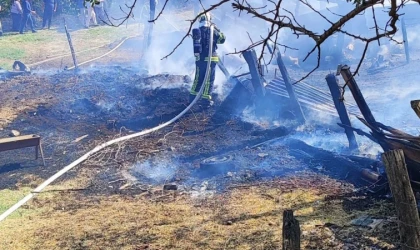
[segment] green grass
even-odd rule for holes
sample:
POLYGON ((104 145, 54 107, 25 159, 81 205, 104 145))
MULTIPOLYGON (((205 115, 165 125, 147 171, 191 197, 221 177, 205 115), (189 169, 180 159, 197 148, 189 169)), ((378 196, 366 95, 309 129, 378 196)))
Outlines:
POLYGON ((6 43, 18 45, 15 43, 30 42, 41 42, 49 40, 50 38, 43 33, 37 32, 39 33, 34 33, 28 32, 21 34, 15 32, 13 33, 5 33, 5 34, 0 40, 1 41, 0 45, 3 45, 3 43, 6 43))
MULTIPOLYGON (((0 67, 11 71, 14 60, 19 60, 27 64, 35 62, 58 54, 62 54, 68 52, 68 45, 66 35, 64 32, 60 32, 56 30, 41 30, 36 33, 27 32, 21 35, 16 32, 6 33, 0 39, 0 67)), ((73 31, 71 35, 74 47, 78 49, 84 49, 90 46, 94 47, 112 43, 119 40, 123 37, 137 33, 139 31, 137 25, 130 25, 127 27, 121 27, 119 28, 107 26, 94 27, 88 30, 84 29, 73 31)))
MULTIPOLYGON (((27 187, 26 187, 15 190, 6 189, 0 190, 0 215, 12 206, 17 202, 23 198, 28 194, 30 193, 31 189, 27 187)), ((21 217, 21 213, 15 213, 9 216, 9 218, 17 217, 21 217)))
POLYGON ((17 48, 10 48, 0 47, 0 58, 4 59, 19 60, 24 57, 25 53, 25 51, 21 49, 17 48))

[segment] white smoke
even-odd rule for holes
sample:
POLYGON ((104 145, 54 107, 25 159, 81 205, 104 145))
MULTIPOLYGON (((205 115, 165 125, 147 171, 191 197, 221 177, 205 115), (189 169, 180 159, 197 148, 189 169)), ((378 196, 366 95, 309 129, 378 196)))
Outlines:
POLYGON ((146 178, 154 181, 158 183, 162 183, 167 181, 171 179, 175 176, 178 166, 173 160, 165 158, 158 157, 154 157, 154 158, 134 164, 131 169, 131 174, 139 179, 146 178))

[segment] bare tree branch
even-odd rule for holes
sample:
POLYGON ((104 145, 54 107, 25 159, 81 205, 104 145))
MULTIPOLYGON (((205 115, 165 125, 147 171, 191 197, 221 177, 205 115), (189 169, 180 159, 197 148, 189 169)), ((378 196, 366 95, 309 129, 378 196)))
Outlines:
MULTIPOLYGON (((277 43, 281 30, 287 30, 296 36, 296 40, 302 37, 308 37, 315 43, 303 59, 304 62, 313 54, 317 51, 317 62, 313 69, 303 77, 298 82, 306 78, 312 73, 319 68, 321 61, 321 47, 327 39, 338 32, 359 41, 365 44, 363 52, 355 70, 353 74, 356 75, 359 71, 368 50, 369 45, 374 41, 378 41, 379 46, 381 38, 386 38, 398 43, 393 37, 397 30, 396 23, 401 15, 397 12, 410 0, 404 0, 397 4, 396 0, 390 0, 391 6, 385 10, 388 14, 389 18, 386 24, 382 26, 378 23, 374 6, 384 4, 384 0, 347 0, 354 4, 354 8, 343 15, 332 12, 328 7, 327 10, 335 16, 339 17, 338 20, 333 20, 323 14, 313 6, 306 0, 298 0, 297 4, 302 4, 307 7, 328 23, 329 27, 321 32, 314 31, 308 28, 300 22, 300 16, 297 16, 297 9, 295 14, 283 7, 284 0, 269 0, 264 4, 258 6, 245 0, 220 0, 206 9, 199 0, 200 5, 203 10, 191 20, 187 20, 190 24, 186 34, 172 50, 169 54, 160 59, 166 59, 174 53, 190 34, 194 24, 198 19, 199 16, 212 11, 229 2, 231 3, 232 11, 238 11, 239 18, 243 14, 249 15, 257 19, 268 23, 269 25, 265 34, 260 34, 259 38, 253 41, 249 35, 251 41, 249 46, 244 49, 239 51, 235 48, 233 52, 227 54, 238 54, 250 49, 261 46, 261 53, 258 58, 259 62, 262 63, 266 54, 266 48, 271 42, 286 49, 296 49, 283 44, 277 43), (372 37, 352 33, 342 28, 355 17, 365 13, 370 7, 372 10, 375 33, 372 37)), ((108 25, 119 26, 133 16, 133 10, 136 6, 137 0, 133 0, 133 4, 127 5, 128 11, 125 11, 120 7, 125 15, 122 19, 113 19, 119 22, 115 24, 109 21, 108 25)), ((162 16, 168 4, 169 0, 165 0, 164 4, 156 17, 148 22, 155 22, 162 16)), ((416 2, 420 4, 420 0, 411 0, 416 2)), ((274 55, 271 53, 270 63, 274 55)))

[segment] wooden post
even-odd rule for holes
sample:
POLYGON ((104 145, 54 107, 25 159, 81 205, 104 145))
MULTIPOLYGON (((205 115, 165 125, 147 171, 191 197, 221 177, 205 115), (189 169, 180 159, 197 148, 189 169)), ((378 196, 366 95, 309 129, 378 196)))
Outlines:
POLYGON ((345 36, 344 34, 340 32, 337 36, 336 47, 335 55, 339 57, 337 58, 333 58, 335 59, 334 61, 338 63, 342 63, 343 58, 343 54, 344 40, 345 36))
MULTIPOLYGON (((341 99, 342 95, 338 84, 338 80, 334 74, 328 74, 326 78, 326 80, 332 96, 334 104, 336 108, 342 124, 351 127, 351 122, 347 111, 344 103, 341 99)), ((358 149, 358 145, 353 131, 349 128, 345 128, 345 132, 349 142, 349 146, 350 150, 354 150, 358 149)))
POLYGON ((406 57, 406 62, 408 63, 410 62, 409 47, 407 33, 406 29, 405 20, 403 16, 401 19, 401 28, 403 36, 404 44, 405 53, 406 57))
POLYGON ((285 83, 286 89, 289 95, 290 100, 294 108, 294 111, 298 120, 301 124, 305 123, 306 118, 305 117, 302 110, 299 102, 296 95, 288 73, 281 56, 281 53, 278 48, 272 48, 270 49, 270 46, 268 46, 270 50, 271 53, 273 53, 277 52, 276 58, 279 69, 281 73, 283 79, 285 83))
POLYGON ((382 156, 383 163, 384 163, 389 184, 394 200, 399 222, 399 228, 402 250, 420 249, 420 221, 415 198, 411 186, 406 164, 405 162, 403 150, 400 149, 386 152, 382 156))
POLYGON ((265 94, 265 90, 262 77, 261 78, 261 74, 257 56, 256 57, 256 53, 254 49, 250 50, 249 50, 242 52, 243 56, 247 63, 248 64, 252 80, 253 87, 258 97, 263 97, 265 94))
POLYGON ((70 34, 68 31, 65 18, 63 18, 64 22, 64 26, 67 38, 71 52, 72 57, 74 65, 75 70, 79 69, 78 68, 78 64, 77 61, 76 56, 72 42, 70 34))
MULTIPOLYGON (((151 21, 155 19, 155 16, 156 2, 157 4, 156 0, 151 0, 149 1, 150 9, 150 14, 149 21, 151 21)), ((147 45, 146 48, 149 48, 151 44, 153 31, 153 27, 154 23, 152 22, 148 22, 149 26, 148 24, 149 29, 148 27, 147 45)))
POLYGON ((420 100, 412 100, 411 102, 411 106, 412 108, 419 118, 420 118, 420 100))
POLYGON ((282 241, 282 249, 285 250, 300 250, 300 235, 301 233, 300 228, 299 221, 295 219, 294 215, 292 210, 284 210, 283 214, 282 241))
POLYGON ((350 67, 346 65, 342 66, 339 70, 345 82, 349 88, 361 112, 364 117, 368 123, 373 125, 377 123, 361 92, 351 72, 350 71, 350 67))
POLYGON ((268 46, 269 49, 271 53, 276 53, 277 51, 276 59, 278 66, 279 69, 283 79, 287 91, 292 104, 295 108, 295 112, 297 112, 297 116, 299 120, 303 123, 305 122, 305 117, 302 110, 299 102, 296 95, 287 70, 282 59, 281 53, 278 49, 277 47, 273 48, 270 47, 272 46, 268 46))

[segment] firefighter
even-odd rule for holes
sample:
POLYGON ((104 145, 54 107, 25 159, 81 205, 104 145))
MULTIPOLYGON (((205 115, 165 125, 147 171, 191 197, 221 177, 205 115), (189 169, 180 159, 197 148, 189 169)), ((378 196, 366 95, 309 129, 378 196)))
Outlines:
POLYGON ((215 69, 219 59, 216 52, 217 48, 217 44, 223 44, 225 41, 225 37, 223 33, 213 24, 214 28, 213 37, 213 55, 208 55, 209 50, 211 18, 209 12, 199 17, 199 28, 193 29, 193 34, 194 52, 196 59, 196 72, 194 81, 190 93, 190 102, 195 98, 199 91, 203 83, 207 68, 207 64, 210 60, 210 70, 208 78, 203 92, 202 97, 206 102, 207 106, 213 106, 212 96, 212 92, 215 78, 215 69))

